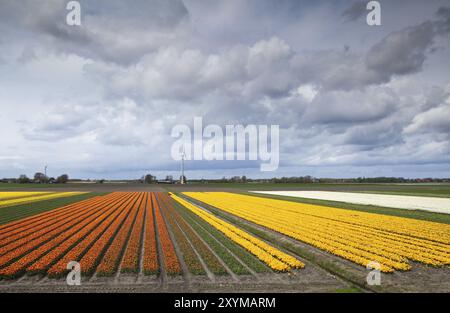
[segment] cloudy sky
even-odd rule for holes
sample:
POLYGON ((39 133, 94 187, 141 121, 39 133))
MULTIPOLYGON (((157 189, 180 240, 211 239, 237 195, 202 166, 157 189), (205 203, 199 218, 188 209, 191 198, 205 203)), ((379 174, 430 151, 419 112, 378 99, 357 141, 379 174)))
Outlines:
POLYGON ((21 174, 31 175, 48 164, 50 176, 66 173, 75 178, 137 178, 148 171, 159 176, 178 173, 179 164, 170 157, 172 127, 178 123, 192 125, 194 116, 203 116, 205 124, 255 124, 280 125, 280 167, 276 172, 260 173, 259 163, 242 161, 227 162, 187 161, 187 178, 216 177, 235 175, 259 177, 312 175, 318 177, 396 176, 413 177, 450 177, 450 5, 448 1, 381 1, 381 26, 367 26, 365 1, 235 0, 211 1, 189 0, 81 0, 82 26, 66 25, 66 0, 0 0, 0 177, 15 177, 21 174))

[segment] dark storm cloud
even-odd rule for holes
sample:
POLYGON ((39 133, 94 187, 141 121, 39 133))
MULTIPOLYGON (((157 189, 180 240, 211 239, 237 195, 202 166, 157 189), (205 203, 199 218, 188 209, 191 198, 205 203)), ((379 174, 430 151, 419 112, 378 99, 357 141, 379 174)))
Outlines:
POLYGON ((368 69, 375 71, 383 80, 388 81, 392 75, 403 75, 413 73, 421 70, 424 62, 429 51, 433 44, 435 35, 436 34, 432 23, 428 21, 420 25, 397 32, 395 32, 386 37, 380 42, 373 46, 367 55, 366 62, 368 69))
POLYGON ((67 1, 63 0, 37 1, 27 0, 19 2, 11 0, 4 0, 0 5, 0 23, 14 32, 17 28, 25 32, 33 40, 39 40, 50 49, 65 53, 75 53, 84 57, 125 64, 136 62, 142 55, 177 37, 176 30, 180 24, 188 18, 188 13, 181 0, 137 0, 130 3, 118 0, 103 1, 99 0, 82 2, 82 27, 69 26, 64 22, 68 12, 66 8, 67 1))
POLYGON ((347 8, 342 14, 343 17, 348 21, 353 21, 358 19, 367 14, 367 8, 366 10, 367 1, 356 1, 347 8))
POLYGON ((439 19, 435 24, 437 32, 441 34, 446 34, 450 32, 450 7, 440 7, 437 12, 436 15, 437 15, 439 19))
POLYGON ((408 27, 400 31, 393 32, 384 38, 370 49, 366 57, 366 64, 368 69, 377 73, 381 81, 388 81, 394 75, 405 75, 421 71, 428 54, 432 51, 433 45, 438 36, 443 36, 448 37, 450 29, 448 26, 450 25, 450 8, 442 7, 436 13, 438 19, 425 22, 415 26, 408 27))

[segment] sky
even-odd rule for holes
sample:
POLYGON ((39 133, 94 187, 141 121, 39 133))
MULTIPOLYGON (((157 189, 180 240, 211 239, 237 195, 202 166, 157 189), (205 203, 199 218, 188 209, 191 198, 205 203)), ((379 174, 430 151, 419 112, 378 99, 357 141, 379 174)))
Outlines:
POLYGON ((194 117, 202 117, 204 124, 231 125, 280 125, 280 164, 275 172, 260 172, 260 163, 249 161, 186 161, 186 177, 191 178, 218 178, 239 175, 256 178, 311 175, 317 177, 450 177, 450 5, 447 1, 381 0, 381 26, 369 26, 366 22, 366 1, 234 0, 211 1, 189 0, 81 0, 81 26, 70 26, 66 24, 67 0, 0 0, 0 177, 31 176, 48 164, 48 174, 53 177, 66 172, 72 178, 135 179, 149 172, 161 178, 167 175, 179 176, 180 163, 171 157, 171 130, 178 124, 193 125, 194 117))

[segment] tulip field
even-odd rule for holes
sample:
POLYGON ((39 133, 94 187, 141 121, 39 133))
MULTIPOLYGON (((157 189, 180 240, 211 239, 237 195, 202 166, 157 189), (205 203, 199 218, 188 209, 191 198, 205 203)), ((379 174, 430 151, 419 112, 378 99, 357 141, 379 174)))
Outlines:
POLYGON ((378 262, 382 272, 405 271, 412 269, 409 260, 439 267, 450 265, 450 225, 363 212, 358 212, 313 205, 309 205, 274 199, 265 199, 251 196, 220 192, 205 193, 201 192, 188 192, 184 194, 235 215, 271 229, 363 266, 367 265, 372 261, 378 262))
MULTIPOLYGON (((178 260, 175 254, 163 220, 159 218, 160 214, 158 206, 154 206, 155 212, 152 212, 152 202, 156 200, 154 194, 142 193, 125 193, 117 192, 105 196, 101 196, 28 218, 0 227, 0 263, 2 267, 0 275, 4 277, 13 277, 25 273, 45 273, 52 277, 60 276, 65 273, 67 263, 74 260, 80 262, 83 274, 89 274, 110 275, 116 272, 118 267, 124 262, 124 269, 137 270, 137 262, 141 250, 133 249, 133 245, 127 246, 126 258, 121 258, 131 230, 135 228, 142 231, 142 222, 146 220, 152 223, 155 214, 158 221, 158 232, 161 236, 164 264, 170 272, 176 274, 179 270, 178 260), (141 217, 139 223, 135 223, 137 216, 141 217)), ((143 242, 134 244, 143 246, 142 253, 144 270, 149 273, 156 273, 158 269, 158 261, 155 253, 156 249, 155 234, 153 225, 148 224, 145 235, 140 238, 143 242)))
MULTIPOLYGON (((207 273, 202 268, 198 255, 206 265, 207 269, 217 274, 227 274, 226 268, 215 254, 202 239, 173 207, 172 201, 165 193, 135 192, 114 192, 107 195, 93 198, 7 224, 0 226, 0 278, 13 278, 26 274, 42 274, 52 277, 60 277, 67 272, 66 266, 71 261, 79 261, 83 275, 111 276, 119 272, 142 272, 147 275, 156 275, 162 270, 168 275, 180 275, 182 271, 180 256, 176 251, 171 232, 172 230, 187 253, 182 253, 194 274, 207 273), (196 253, 189 253, 189 245, 195 245, 196 253), (170 225, 166 224, 166 217, 170 225)), ((215 227, 233 242, 254 257, 250 262, 262 262, 273 271, 284 272, 305 266, 302 262, 243 231, 210 215, 200 216, 215 227)), ((188 206, 187 202, 177 197, 177 201, 188 206)))
MULTIPOLYGON (((163 287, 172 284, 187 282, 197 288, 206 288, 205 282, 220 289, 223 284, 247 284, 247 288, 269 288, 276 285, 280 288, 300 288, 302 280, 318 280, 312 286, 323 284, 325 288, 347 288, 341 284, 366 288, 364 278, 367 265, 376 262, 388 281, 394 278, 393 273, 414 273, 416 268, 448 272, 450 264, 450 225, 442 223, 315 205, 229 192, 116 191, 94 196, 46 211, 40 212, 0 225, 0 288, 20 281, 45 282, 49 284, 63 283, 69 271, 66 266, 73 261, 79 262, 82 278, 89 284, 120 284, 123 279, 134 288, 146 288, 145 282, 163 287), (337 271, 338 265, 361 278, 347 277, 343 270, 337 271), (330 276, 327 271, 340 277, 330 276)), ((67 197, 85 194, 81 192, 0 192, 0 208, 15 203, 32 203, 58 197, 67 197)))

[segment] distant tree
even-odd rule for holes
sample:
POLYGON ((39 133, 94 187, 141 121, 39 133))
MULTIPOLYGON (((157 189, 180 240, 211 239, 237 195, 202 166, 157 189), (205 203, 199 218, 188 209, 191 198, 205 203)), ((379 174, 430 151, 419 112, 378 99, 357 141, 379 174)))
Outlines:
POLYGON ((152 174, 148 174, 146 175, 145 175, 144 179, 144 183, 149 184, 151 184, 155 182, 156 181, 156 177, 151 175, 152 174))
POLYGON ((247 178, 244 174, 241 178, 241 180, 244 184, 245 183, 247 182, 247 178))
POLYGON ((57 183, 64 184, 68 182, 69 178, 70 177, 66 174, 62 174, 64 175, 59 176, 56 180, 57 183))
POLYGON ((313 177, 309 175, 308 175, 303 178, 305 183, 312 183, 313 181, 313 177))
POLYGON ((101 179, 97 181, 99 184, 102 184, 106 181, 103 179, 101 179))
POLYGON ((21 184, 29 183, 30 181, 30 179, 24 174, 23 174, 19 176, 18 182, 21 184))
POLYGON ((239 176, 234 176, 229 180, 232 182, 236 183, 241 181, 241 177, 239 176))
POLYGON ((47 177, 45 176, 46 175, 40 172, 36 172, 38 173, 35 173, 34 177, 34 181, 37 183, 45 183, 47 181, 47 177))
POLYGON ((167 175, 165 180, 167 181, 171 181, 169 182, 173 181, 173 176, 171 175, 167 175))

